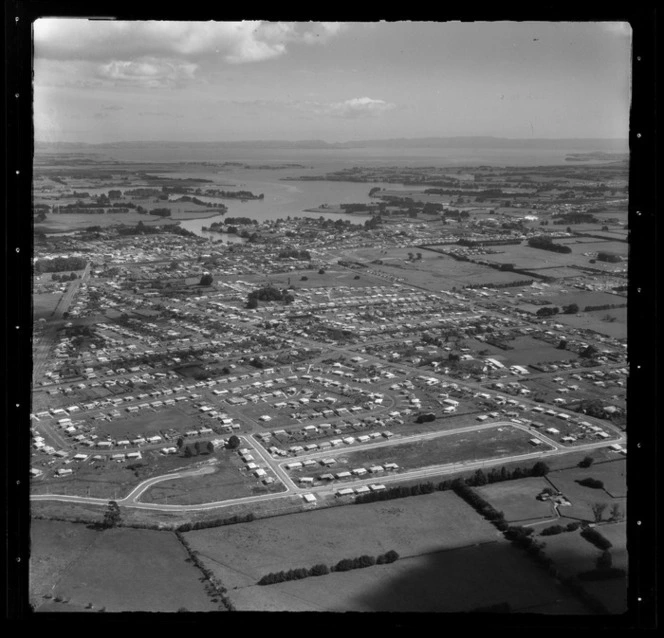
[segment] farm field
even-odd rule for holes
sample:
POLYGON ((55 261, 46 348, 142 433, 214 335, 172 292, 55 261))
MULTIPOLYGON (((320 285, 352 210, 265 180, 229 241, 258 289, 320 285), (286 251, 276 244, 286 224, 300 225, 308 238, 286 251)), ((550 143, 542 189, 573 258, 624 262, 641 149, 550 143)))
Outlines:
MULTIPOLYGON (((540 538, 545 542, 545 551, 552 560, 563 578, 574 576, 582 572, 594 570, 597 558, 602 552, 582 537, 578 531, 540 538)), ((613 613, 621 613, 626 610, 627 584, 625 579, 619 578, 603 581, 584 581, 583 586, 586 591, 602 602, 613 613)), ((613 566, 628 570, 628 558, 625 543, 625 522, 616 524, 602 525, 597 528, 599 532, 613 543, 613 547, 609 550, 613 558, 613 566)))
POLYGON ((594 518, 591 507, 595 503, 599 502, 608 504, 606 516, 615 502, 624 509, 626 490, 625 460, 618 460, 612 462, 594 465, 589 468, 572 468, 564 470, 551 472, 546 476, 552 485, 563 493, 572 505, 565 508, 565 515, 570 518, 580 519, 593 522, 594 518), (595 489, 580 485, 576 481, 589 477, 604 481, 605 489, 595 489), (613 490, 611 494, 607 492, 607 488, 613 490))
POLYGON ((32 519, 30 532, 31 554, 29 565, 29 600, 34 609, 45 602, 44 595, 52 593, 61 576, 80 555, 93 545, 99 533, 84 526, 58 521, 51 521, 32 519))
POLYGON ((52 604, 40 609, 39 597, 46 593, 69 600, 73 612, 91 603, 95 611, 104 608, 109 612, 134 611, 174 612, 183 607, 191 611, 218 611, 221 605, 211 602, 204 590, 197 568, 186 562, 187 554, 173 533, 146 530, 114 529, 101 532, 89 530, 81 525, 51 521, 39 521, 34 524, 32 535, 31 573, 34 589, 36 611, 52 611, 52 604), (52 557, 60 554, 63 541, 70 546, 66 563, 52 557))
MULTIPOLYGON (((348 468, 366 467, 370 464, 376 464, 384 462, 395 462, 403 469, 412 469, 451 463, 458 463, 507 456, 526 454, 533 452, 533 447, 529 440, 530 436, 525 432, 506 426, 488 430, 459 433, 432 439, 373 449, 350 451, 345 454, 330 453, 338 462, 337 468, 347 464, 348 468)), ((538 450, 546 449, 548 445, 542 444, 538 450)))
POLYGON ((229 590, 238 587, 251 587, 266 573, 301 567, 310 567, 318 563, 333 564, 342 559, 366 554, 374 556, 394 549, 403 557, 480 543, 493 542, 499 537, 498 532, 452 492, 436 492, 432 494, 384 502, 330 508, 212 529, 187 532, 185 537, 207 567, 215 573, 229 590))
POLYGON ((496 509, 503 512, 507 521, 511 524, 531 522, 550 519, 557 516, 552 504, 548 502, 536 500, 536 496, 550 485, 545 478, 535 477, 521 479, 502 482, 475 488, 476 491, 496 509))
POLYGON ((253 586, 230 591, 230 597, 240 611, 308 611, 459 612, 471 611, 480 607, 508 603, 514 613, 583 614, 587 611, 531 561, 505 540, 492 543, 404 558, 390 564, 266 586, 253 586))

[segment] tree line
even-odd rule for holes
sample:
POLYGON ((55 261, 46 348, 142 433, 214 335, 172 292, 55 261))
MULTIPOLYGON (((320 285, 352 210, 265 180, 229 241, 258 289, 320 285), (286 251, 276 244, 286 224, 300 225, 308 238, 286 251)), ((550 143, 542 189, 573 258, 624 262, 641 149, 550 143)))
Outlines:
POLYGON ((399 558, 399 554, 395 550, 391 550, 375 557, 367 555, 363 555, 359 557, 350 559, 343 559, 339 561, 334 565, 329 567, 324 564, 317 564, 310 568, 297 568, 286 571, 274 572, 267 574, 260 579, 257 584, 262 586, 295 580, 324 575, 334 572, 341 572, 370 567, 376 565, 393 563, 399 558))
POLYGON ((446 491, 459 486, 458 481, 462 481, 465 486, 480 486, 493 483, 536 476, 545 476, 549 470, 548 466, 540 461, 529 468, 516 467, 512 469, 503 466, 499 469, 494 467, 487 474, 480 468, 471 476, 464 479, 448 479, 436 484, 432 482, 421 483, 409 486, 397 486, 378 491, 357 495, 354 503, 359 504, 389 500, 432 493, 436 491, 446 491))

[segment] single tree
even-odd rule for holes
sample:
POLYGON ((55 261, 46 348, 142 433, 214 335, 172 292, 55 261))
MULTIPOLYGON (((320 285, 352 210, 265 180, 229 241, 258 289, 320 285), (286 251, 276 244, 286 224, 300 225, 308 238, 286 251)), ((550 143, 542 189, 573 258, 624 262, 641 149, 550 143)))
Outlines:
POLYGON ((196 454, 199 455, 201 451, 201 446, 199 441, 197 441, 194 443, 194 447, 196 451, 196 454))
POLYGON ((621 521, 624 517, 624 513, 619 503, 614 503, 611 508, 609 517, 611 521, 621 521))
POLYGON ((602 520, 603 514, 607 507, 607 503, 594 503, 591 507, 594 517, 596 523, 601 522, 602 520))
POLYGON ((117 526, 121 521, 121 514, 120 509, 116 501, 110 500, 108 504, 107 508, 104 514, 103 524, 102 524, 104 528, 112 528, 117 526))
POLYGON ((238 448, 240 444, 240 440, 236 435, 232 435, 229 439, 227 444, 228 448, 233 449, 234 449, 238 448))
POLYGON ((589 456, 585 456, 579 463, 579 467, 586 468, 590 467, 593 463, 594 461, 593 457, 589 456))
POLYGON ((179 437, 177 440, 177 446, 180 451, 183 445, 184 445, 184 441, 183 437, 179 437))
POLYGON ((214 451, 214 444, 210 441, 208 441, 206 446, 208 454, 209 453, 213 453, 214 451))
POLYGON ((193 455, 189 446, 186 446, 184 449, 184 456, 187 458, 189 458, 193 456, 193 455))
POLYGON ((200 281, 200 285, 203 286, 209 286, 212 284, 213 280, 212 275, 209 273, 204 273, 201 278, 200 281))

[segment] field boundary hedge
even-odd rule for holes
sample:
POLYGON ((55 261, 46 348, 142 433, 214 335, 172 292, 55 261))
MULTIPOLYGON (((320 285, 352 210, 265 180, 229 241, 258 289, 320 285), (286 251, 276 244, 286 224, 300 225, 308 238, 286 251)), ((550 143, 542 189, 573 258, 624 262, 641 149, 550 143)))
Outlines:
POLYGON ((175 536, 184 548, 187 553, 190 560, 201 572, 206 582, 205 590, 213 600, 218 597, 227 611, 236 611, 234 604, 226 595, 227 590, 223 585, 206 566, 202 563, 198 557, 198 552, 192 549, 189 543, 179 531, 175 531, 175 536))
POLYGON ((317 564, 310 568, 297 568, 286 571, 272 572, 263 576, 256 584, 263 586, 318 576, 326 575, 333 572, 342 572, 370 567, 376 565, 385 564, 389 564, 399 559, 399 555, 394 549, 375 557, 366 555, 351 559, 342 559, 334 565, 329 567, 324 564, 317 564))

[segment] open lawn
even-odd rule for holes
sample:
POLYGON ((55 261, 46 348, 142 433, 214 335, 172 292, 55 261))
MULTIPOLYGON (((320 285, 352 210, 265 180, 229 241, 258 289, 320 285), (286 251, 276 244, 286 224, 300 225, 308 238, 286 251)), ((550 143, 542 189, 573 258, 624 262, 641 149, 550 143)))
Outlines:
MULTIPOLYGON (((485 430, 473 431, 443 436, 437 438, 364 450, 359 449, 342 454, 342 449, 329 454, 338 460, 337 468, 349 469, 390 462, 396 462, 401 469, 412 469, 454 463, 458 463, 533 453, 533 447, 529 440, 529 434, 515 428, 505 426, 485 430)), ((539 450, 548 448, 547 444, 541 444, 539 450)))
POLYGON ((35 232, 53 233, 83 230, 91 226, 97 226, 106 227, 118 224, 135 225, 140 221, 147 225, 154 225, 173 224, 178 222, 166 218, 129 212, 130 213, 86 214, 66 213, 48 215, 45 222, 35 224, 34 228, 35 232))
POLYGON ((518 613, 583 614, 588 612, 522 553, 503 540, 493 543, 402 558, 394 563, 267 586, 252 586, 229 592, 237 609, 243 611, 317 611, 442 612, 465 612, 492 605, 508 603, 512 611, 518 613))
POLYGON ((537 495, 551 485, 543 478, 535 477, 521 479, 492 484, 475 488, 478 493, 484 498, 496 509, 503 512, 507 521, 511 523, 518 523, 533 522, 537 520, 555 518, 557 515, 552 504, 548 502, 537 500, 537 495))
MULTIPOLYGON (((135 611, 174 612, 183 607, 191 611, 220 611, 220 603, 213 603, 204 590, 198 569, 186 561, 188 555, 173 533, 121 528, 103 531, 92 531, 75 524, 45 521, 40 521, 33 531, 32 560, 35 564, 35 577, 41 580, 39 571, 43 569, 44 585, 39 584, 34 590, 37 596, 47 592, 69 601, 74 611, 91 603, 95 611, 104 608, 109 612, 135 611), (68 550, 67 561, 60 561, 61 546, 68 550)), ((35 606, 39 612, 39 601, 35 606)))
POLYGON ((498 532, 452 492, 437 492, 432 494, 385 502, 335 507, 218 528, 188 532, 185 536, 206 566, 216 574, 228 589, 253 586, 265 573, 301 567, 310 567, 317 563, 334 564, 340 560, 366 554, 375 556, 393 549, 403 556, 416 556, 427 552, 495 541, 499 536, 498 532))

